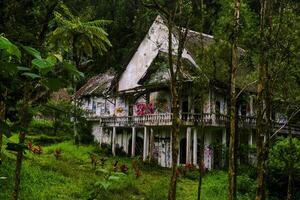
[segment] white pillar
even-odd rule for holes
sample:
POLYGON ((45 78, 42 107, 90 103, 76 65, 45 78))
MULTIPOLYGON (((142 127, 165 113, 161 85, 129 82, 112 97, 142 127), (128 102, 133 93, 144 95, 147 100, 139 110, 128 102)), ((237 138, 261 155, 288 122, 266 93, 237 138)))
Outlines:
POLYGON ((100 147, 101 147, 103 135, 103 128, 104 127, 100 126, 100 131, 99 129, 100 134, 99 141, 100 147))
POLYGON ((190 154, 191 146, 191 127, 189 127, 187 128, 186 139, 186 163, 191 163, 191 152, 190 154))
POLYGON ((254 111, 253 104, 254 103, 253 96, 250 96, 250 103, 249 101, 250 107, 250 116, 253 116, 254 115, 254 111))
POLYGON ((222 130, 222 159, 223 157, 222 161, 222 165, 225 166, 226 164, 226 150, 225 152, 226 146, 226 142, 227 144, 226 137, 226 128, 225 128, 223 129, 222 130))
POLYGON ((136 138, 136 128, 134 127, 132 127, 132 143, 131 156, 134 157, 135 156, 135 152, 136 138))
POLYGON ((249 146, 252 146, 253 144, 253 140, 252 129, 249 134, 248 143, 249 146))
POLYGON ((226 147, 226 131, 225 127, 222 131, 222 145, 225 145, 226 147))
POLYGON ((198 162, 197 161, 197 142, 198 144, 197 135, 197 130, 198 129, 194 128, 193 133, 193 165, 196 166, 198 162))
POLYGON ((144 141, 143 146, 143 160, 145 161, 148 155, 148 140, 147 127, 144 127, 144 139, 143 143, 144 141))
POLYGON ((114 157, 116 155, 115 150, 116 136, 116 127, 113 127, 112 142, 112 153, 114 157))

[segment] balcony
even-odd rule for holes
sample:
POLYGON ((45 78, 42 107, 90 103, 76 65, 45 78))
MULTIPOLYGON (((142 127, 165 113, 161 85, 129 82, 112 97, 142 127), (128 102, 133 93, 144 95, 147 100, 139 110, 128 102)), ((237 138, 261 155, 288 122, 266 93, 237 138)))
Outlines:
MULTIPOLYGON (((146 126, 171 126, 172 122, 172 118, 173 114, 171 113, 149 114, 141 116, 124 116, 120 117, 116 116, 97 116, 93 113, 89 113, 87 116, 90 121, 99 121, 102 126, 112 127, 115 126, 119 127, 146 126)), ((203 113, 203 124, 206 126, 225 126, 229 119, 228 116, 220 114, 217 115, 212 113, 203 113)), ((193 113, 180 113, 180 118, 183 126, 200 126, 202 122, 201 114, 193 113)), ((255 123, 256 118, 252 117, 239 117, 239 126, 256 126, 256 121, 255 123)))
MULTIPOLYGON (((172 113, 148 114, 141 116, 124 116, 120 117, 116 116, 97 116, 93 113, 91 113, 87 116, 90 121, 100 121, 101 126, 108 127, 131 127, 136 126, 134 127, 149 126, 172 126, 172 113)), ((213 127, 225 127, 227 122, 229 122, 229 118, 227 115, 210 113, 203 113, 203 122, 204 126, 213 127)), ((202 120, 201 114, 193 113, 180 113, 181 122, 183 126, 201 126, 202 120)), ((256 127, 256 117, 250 116, 239 116, 238 121, 238 127, 253 129, 257 128, 256 127)), ((288 133, 289 129, 294 133, 300 134, 300 125, 294 125, 284 126, 284 123, 273 122, 273 130, 275 131, 281 128, 280 133, 288 133)))

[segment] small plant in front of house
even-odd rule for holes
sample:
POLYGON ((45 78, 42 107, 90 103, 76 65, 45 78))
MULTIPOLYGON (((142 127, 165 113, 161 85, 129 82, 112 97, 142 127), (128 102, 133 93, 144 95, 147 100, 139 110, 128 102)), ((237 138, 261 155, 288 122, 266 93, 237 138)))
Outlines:
POLYGON ((95 169, 97 165, 97 156, 96 155, 92 153, 93 154, 90 154, 91 163, 93 168, 95 169))
POLYGON ((126 164, 122 164, 120 167, 120 171, 125 174, 129 173, 128 172, 128 166, 126 164))
POLYGON ((132 166, 134 170, 135 177, 138 178, 141 176, 141 171, 136 160, 133 160, 132 162, 132 166))
POLYGON ((32 141, 30 140, 27 146, 30 151, 35 154, 38 154, 39 155, 43 153, 42 147, 40 145, 36 146, 34 146, 32 141))
POLYGON ((38 154, 39 155, 43 153, 42 147, 39 145, 37 146, 36 146, 32 148, 32 152, 35 154, 38 154))
POLYGON ((101 158, 100 161, 100 166, 103 168, 107 159, 103 158, 101 158))
POLYGON ((188 163, 184 165, 186 166, 184 167, 186 170, 187 171, 191 171, 195 169, 195 167, 192 163, 188 163))
POLYGON ((62 157, 62 152, 60 148, 57 148, 56 150, 55 148, 54 155, 57 161, 58 160, 62 157))
POLYGON ((113 171, 116 172, 118 171, 118 163, 119 161, 117 159, 115 162, 114 160, 113 167, 113 171))
POLYGON ((106 191, 110 188, 110 186, 119 181, 120 181, 121 177, 125 175, 124 173, 118 172, 113 172, 109 170, 101 168, 99 168, 95 170, 97 171, 95 172, 102 174, 104 178, 104 180, 98 181, 95 184, 95 186, 106 191))
POLYGON ((28 148, 31 152, 33 148, 33 142, 30 140, 28 143, 28 148))

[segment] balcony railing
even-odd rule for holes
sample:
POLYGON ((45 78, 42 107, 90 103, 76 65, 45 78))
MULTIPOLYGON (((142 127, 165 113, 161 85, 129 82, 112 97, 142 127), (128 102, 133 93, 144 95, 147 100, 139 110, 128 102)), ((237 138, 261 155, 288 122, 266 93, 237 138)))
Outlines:
MULTIPOLYGON (((97 121, 99 120, 103 126, 129 126, 127 127, 134 126, 167 126, 172 124, 173 113, 160 113, 158 114, 148 114, 141 116, 102 116, 100 117, 93 114, 88 115, 89 120, 97 121)), ((180 117, 182 124, 188 126, 201 125, 203 116, 203 122, 205 126, 225 126, 229 119, 228 116, 221 114, 206 113, 202 114, 194 113, 180 113, 180 117)), ((239 117, 239 126, 255 126, 256 122, 254 117, 239 117)))
MULTIPOLYGON (((168 126, 172 125, 172 120, 173 114, 171 113, 148 114, 141 116, 120 116, 122 117, 116 116, 98 116, 93 113, 89 113, 91 114, 87 115, 88 119, 94 121, 100 121, 101 125, 104 126, 111 127, 116 126, 121 127, 144 126, 168 126)), ((229 120, 229 116, 222 114, 208 113, 204 113, 203 115, 196 113, 180 113, 180 117, 182 125, 189 126, 200 126, 202 122, 202 116, 203 118, 203 124, 206 126, 225 127, 229 120)), ((246 128, 256 128, 256 117, 252 116, 238 116, 238 126, 246 128)), ((300 133, 300 125, 294 125, 284 126, 283 127, 284 123, 273 122, 272 127, 274 131, 282 127, 281 132, 287 133, 289 129, 293 132, 300 133)))

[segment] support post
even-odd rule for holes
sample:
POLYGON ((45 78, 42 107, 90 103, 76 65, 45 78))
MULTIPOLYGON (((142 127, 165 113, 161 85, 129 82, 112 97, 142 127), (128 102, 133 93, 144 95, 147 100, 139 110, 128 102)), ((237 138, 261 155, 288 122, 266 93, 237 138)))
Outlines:
POLYGON ((189 127, 187 128, 186 139, 186 162, 187 164, 191 163, 191 152, 190 154, 191 148, 191 127, 189 127))
POLYGON ((116 136, 116 127, 113 127, 112 142, 112 153, 114 157, 116 154, 115 150, 116 136))
POLYGON ((131 157, 134 157, 135 156, 135 152, 136 140, 136 128, 134 127, 132 127, 132 146, 131 153, 131 157))
POLYGON ((101 147, 103 135, 103 128, 104 127, 100 126, 100 134, 99 141, 100 147, 101 147))
POLYGON ((148 138, 147 127, 144 127, 144 139, 143 143, 144 141, 143 146, 143 161, 145 161, 148 155, 148 138))
MULTIPOLYGON (((253 143, 253 134, 251 129, 248 140, 249 151, 251 147, 252 147, 253 143)), ((253 159, 252 158, 251 151, 248 152, 248 159, 249 163, 253 164, 252 163, 253 159)))
POLYGON ((226 132, 226 128, 225 128, 223 129, 222 130, 222 166, 225 167, 226 165, 226 146, 227 142, 226 139, 227 137, 226 132))
POLYGON ((194 128, 193 133, 193 165, 196 166, 198 162, 197 161, 197 151, 198 151, 197 147, 198 143, 197 145, 198 141, 197 136, 197 130, 198 129, 194 128))

